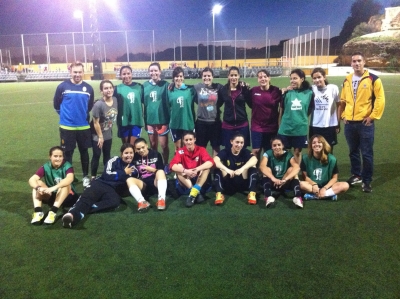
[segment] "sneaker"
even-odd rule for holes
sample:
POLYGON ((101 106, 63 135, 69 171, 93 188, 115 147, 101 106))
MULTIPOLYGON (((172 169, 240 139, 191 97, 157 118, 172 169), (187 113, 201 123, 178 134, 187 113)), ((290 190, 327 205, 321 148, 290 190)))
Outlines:
POLYGON ((249 192, 248 197, 248 204, 253 205, 255 205, 257 203, 256 196, 256 192, 249 192))
POLYGON ((186 207, 192 207, 194 205, 195 201, 196 198, 192 196, 189 195, 186 200, 186 204, 185 202, 186 207))
POLYGON ((337 201, 338 198, 336 194, 335 195, 331 197, 332 202, 333 201, 337 201))
POLYGON ((372 188, 370 184, 368 183, 362 183, 362 191, 367 193, 371 193, 372 192, 372 188))
POLYGON ((223 204, 224 200, 225 199, 223 194, 221 192, 217 192, 216 194, 215 205, 219 205, 223 204))
POLYGON ((144 200, 144 201, 138 203, 138 212, 143 212, 147 211, 150 206, 150 203, 148 201, 144 200))
POLYGON ((275 198, 271 196, 270 196, 265 199, 266 203, 266 206, 267 208, 272 206, 275 202, 275 198))
POLYGON ((44 221, 45 224, 53 224, 55 222, 56 218, 56 213, 55 213, 52 211, 50 211, 44 221))
POLYGON ((71 213, 66 213, 62 218, 63 227, 66 228, 72 228, 73 216, 71 213))
POLYGON ((44 213, 42 212, 34 212, 32 216, 32 219, 31 224, 32 224, 36 225, 41 224, 41 220, 43 219, 44 215, 44 213))
POLYGON ((204 197, 199 193, 196 198, 195 202, 197 203, 201 203, 205 201, 204 197))
POLYGON ((83 187, 85 188, 90 185, 91 179, 89 176, 85 176, 82 180, 83 187))
POLYGON ((356 175, 352 175, 347 181, 350 186, 358 183, 361 183, 362 181, 361 177, 356 175))
POLYGON ((165 199, 161 198, 159 200, 158 198, 157 206, 158 210, 165 210, 166 206, 166 204, 165 199))
POLYGON ((310 193, 306 193, 305 195, 304 193, 303 199, 306 200, 316 200, 317 198, 314 194, 310 193))
POLYGON ((165 174, 167 175, 171 173, 170 168, 168 164, 165 164, 164 169, 165 174))
POLYGON ((302 208, 303 208, 303 201, 301 197, 294 197, 293 200, 293 202, 297 207, 302 208))

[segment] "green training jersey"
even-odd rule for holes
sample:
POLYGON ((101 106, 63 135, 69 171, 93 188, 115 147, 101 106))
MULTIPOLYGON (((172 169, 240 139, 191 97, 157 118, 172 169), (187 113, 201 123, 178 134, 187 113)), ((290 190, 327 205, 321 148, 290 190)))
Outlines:
MULTIPOLYGON (((72 165, 67 161, 66 161, 57 169, 53 168, 53 167, 50 161, 48 161, 43 165, 44 171, 44 178, 46 186, 51 187, 52 187, 56 185, 62 180, 66 178, 66 173, 68 169, 72 168, 72 165)), ((73 184, 71 184, 71 187, 75 194, 77 192, 76 191, 73 184)), ((57 191, 52 192, 56 194, 57 191)))
POLYGON ((131 85, 127 85, 121 84, 116 87, 114 95, 117 97, 118 103, 118 115, 117 122, 119 126, 136 126, 143 127, 144 125, 143 111, 142 107, 143 99, 143 86, 138 83, 132 83, 131 85))
POLYGON ((309 88, 304 90, 290 90, 285 93, 283 100, 283 113, 279 129, 278 134, 288 136, 303 136, 307 135, 308 131, 308 113, 310 105, 313 100, 313 92, 309 88))
POLYGON ((290 159, 294 157, 292 153, 288 151, 284 151, 284 153, 279 157, 278 158, 274 156, 273 152, 271 149, 266 151, 263 155, 264 157, 268 158, 267 165, 271 170, 274 177, 278 179, 282 179, 290 166, 291 168, 290 159))
POLYGON ((302 171, 305 171, 310 179, 317 183, 319 187, 323 187, 326 183, 327 184, 334 174, 338 173, 337 162, 336 158, 332 154, 328 154, 328 163, 323 165, 320 161, 313 157, 310 158, 307 154, 304 154, 302 159, 301 166, 302 171))
POLYGON ((194 102, 197 96, 195 89, 191 87, 185 87, 184 89, 180 89, 174 88, 172 91, 168 90, 168 99, 171 111, 170 127, 171 129, 192 130, 194 129, 194 102))
POLYGON ((153 82, 147 81, 143 83, 144 93, 144 110, 145 120, 146 124, 153 125, 162 125, 169 124, 170 120, 170 113, 168 101, 167 96, 167 92, 168 84, 165 80, 161 80, 155 84, 153 82))

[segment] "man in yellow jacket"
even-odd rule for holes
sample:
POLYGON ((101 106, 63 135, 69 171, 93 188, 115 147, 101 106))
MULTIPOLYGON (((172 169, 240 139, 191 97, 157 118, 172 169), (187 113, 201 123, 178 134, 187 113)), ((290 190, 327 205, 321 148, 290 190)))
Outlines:
POLYGON ((385 102, 385 96, 383 86, 380 78, 364 69, 365 61, 363 54, 358 52, 352 54, 351 66, 355 72, 347 76, 343 84, 341 95, 340 109, 339 112, 344 123, 344 132, 349 148, 349 154, 351 165, 351 171, 352 175, 347 182, 351 185, 362 182, 362 190, 365 192, 372 192, 371 184, 373 172, 373 163, 374 121, 381 118, 384 110, 385 102), (360 152, 362 157, 362 162, 361 164, 360 152))

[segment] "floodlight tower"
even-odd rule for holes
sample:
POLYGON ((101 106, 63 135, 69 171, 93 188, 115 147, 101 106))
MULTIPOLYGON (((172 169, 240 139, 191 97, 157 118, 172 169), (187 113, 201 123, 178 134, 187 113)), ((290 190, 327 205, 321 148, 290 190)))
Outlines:
POLYGON ((90 18, 90 23, 92 43, 92 47, 93 51, 92 53, 93 71, 93 78, 91 79, 98 80, 102 80, 103 78, 102 65, 101 50, 100 37, 100 33, 98 28, 98 24, 97 9, 96 0, 89 0, 90 18))
POLYGON ((215 4, 212 9, 212 13, 213 29, 213 64, 215 68, 215 48, 216 50, 215 41, 215 15, 219 14, 221 11, 223 7, 223 6, 219 4, 215 4))
POLYGON ((87 67, 87 62, 86 47, 85 42, 84 27, 83 16, 83 12, 79 10, 76 10, 74 13, 74 18, 80 19, 81 20, 82 32, 82 37, 84 53, 84 57, 85 67, 87 67))

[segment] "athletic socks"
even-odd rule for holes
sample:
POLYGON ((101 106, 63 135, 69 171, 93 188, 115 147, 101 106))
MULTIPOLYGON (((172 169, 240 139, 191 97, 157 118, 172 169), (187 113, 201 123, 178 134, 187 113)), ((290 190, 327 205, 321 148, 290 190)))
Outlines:
POLYGON ((42 207, 35 207, 34 210, 35 214, 37 212, 43 212, 43 211, 42 207))
POLYGON ((145 201, 145 200, 141 192, 141 191, 138 186, 134 185, 132 185, 129 189, 130 194, 131 194, 138 203, 141 202, 145 201))
POLYGON ((52 206, 50 210, 51 211, 55 213, 57 213, 57 212, 59 208, 55 206, 52 206))
POLYGON ((328 188, 330 189, 326 190, 325 195, 325 197, 331 197, 335 195, 335 194, 332 189, 333 188, 328 188))
POLYGON ((165 179, 161 180, 159 180, 157 181, 158 191, 158 198, 162 198, 165 199, 166 197, 167 184, 167 180, 165 179))
POLYGON ((192 188, 190 192, 190 196, 195 197, 193 198, 197 197, 197 196, 199 193, 201 189, 201 188, 202 187, 197 184, 195 184, 192 188))

